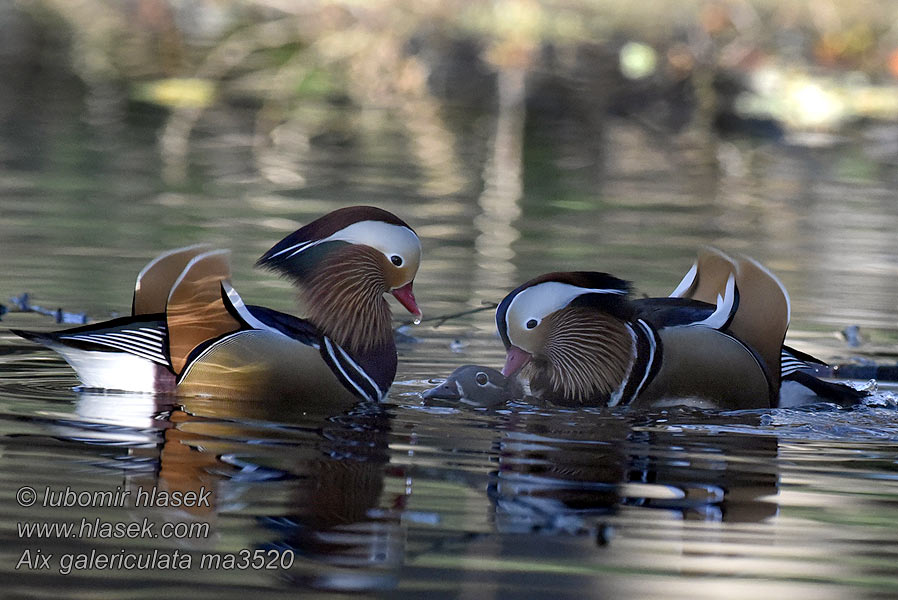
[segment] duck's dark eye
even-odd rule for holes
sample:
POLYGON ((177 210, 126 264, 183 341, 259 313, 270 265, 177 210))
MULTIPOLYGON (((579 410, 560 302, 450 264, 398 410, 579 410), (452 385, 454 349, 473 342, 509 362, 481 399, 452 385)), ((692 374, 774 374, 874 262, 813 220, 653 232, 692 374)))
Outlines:
POLYGON ((526 322, 525 327, 528 329, 533 329, 538 325, 538 321, 535 319, 531 319, 526 322))
POLYGON ((392 263, 392 264, 398 267, 402 266, 403 262, 403 258, 397 255, 393 255, 389 258, 392 263))
POLYGON ((489 379, 488 375, 484 372, 478 372, 475 376, 475 380, 479 386, 484 386, 488 384, 489 379))

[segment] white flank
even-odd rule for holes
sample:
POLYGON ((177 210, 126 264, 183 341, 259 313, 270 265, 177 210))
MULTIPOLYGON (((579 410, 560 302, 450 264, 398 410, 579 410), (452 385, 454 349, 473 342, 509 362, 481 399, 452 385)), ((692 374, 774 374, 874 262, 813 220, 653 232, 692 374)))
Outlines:
POLYGON ((801 384, 795 381, 788 380, 782 382, 777 407, 782 409, 795 408, 799 407, 820 401, 820 397, 813 391, 801 384))

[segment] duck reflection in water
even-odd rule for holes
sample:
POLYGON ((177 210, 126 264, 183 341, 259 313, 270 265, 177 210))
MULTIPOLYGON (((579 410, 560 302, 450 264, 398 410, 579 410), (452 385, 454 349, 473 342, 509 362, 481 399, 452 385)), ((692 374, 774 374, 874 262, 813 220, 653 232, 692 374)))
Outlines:
MULTIPOLYGON (((776 515, 778 507, 774 498, 778 491, 777 446, 776 436, 756 435, 719 436, 685 433, 680 426, 671 426, 666 422, 704 424, 713 416, 687 409, 664 415, 663 423, 655 420, 659 415, 635 418, 616 415, 549 413, 516 414, 510 420, 508 429, 498 441, 499 469, 493 473, 488 492, 494 506, 496 527, 505 532, 578 533, 600 530, 604 518, 616 513, 646 509, 659 509, 675 520, 699 520, 721 522, 758 522, 776 515)), ((724 422, 758 425, 758 414, 729 415, 724 422)))
MULTIPOLYGON (((291 550, 304 559, 303 568, 290 572, 297 583, 328 589, 380 589, 396 583, 392 570, 402 562, 404 546, 399 524, 390 509, 403 507, 405 499, 402 493, 391 499, 384 498, 384 479, 388 464, 389 417, 377 403, 360 403, 351 409, 337 414, 300 411, 295 407, 315 404, 286 399, 281 407, 266 403, 236 401, 226 403, 196 398, 185 403, 184 420, 177 426, 178 436, 170 435, 165 448, 190 446, 192 462, 201 472, 211 472, 205 454, 213 453, 227 476, 219 481, 221 512, 246 511, 249 505, 263 506, 256 522, 273 533, 269 546, 291 550), (321 569, 322 563, 342 570, 321 569)), ((183 460, 177 466, 177 475, 187 482, 203 476, 183 472, 196 470, 183 460)))
MULTIPOLYGON (((139 437, 126 445, 129 456, 144 466, 155 461, 155 470, 143 468, 128 476, 129 485, 187 491, 214 488, 213 505, 206 514, 195 515, 246 547, 290 549, 296 553, 297 563, 286 574, 296 585, 335 590, 393 589, 407 560, 405 512, 408 491, 388 491, 384 480, 411 480, 422 467, 390 466, 390 417, 378 405, 363 403, 339 414, 290 412, 267 403, 224 402, 195 398, 165 413, 130 411, 132 416, 117 423, 118 436, 130 429, 139 437), (239 530, 226 531, 236 520, 239 530)), ((761 435, 715 435, 706 428, 716 420, 707 413, 687 410, 637 416, 631 412, 553 410, 511 412, 495 422, 496 428, 483 429, 485 448, 498 465, 486 487, 495 535, 483 539, 484 547, 509 547, 523 543, 519 534, 566 535, 601 532, 610 518, 630 514, 645 519, 646 511, 676 521, 687 519, 732 522, 761 521, 777 513, 776 437, 761 435)), ((84 421, 110 414, 127 399, 137 395, 85 394, 77 405, 84 421)), ((758 426, 758 413, 731 413, 721 417, 720 424, 758 426)), ((91 432, 81 432, 80 443, 89 443, 91 432)))
MULTIPOLYGON (((255 533, 247 534, 242 547, 294 551, 296 564, 285 574, 300 585, 328 589, 380 589, 396 585, 393 570, 403 562, 404 542, 396 510, 404 508, 405 494, 385 497, 384 479, 388 469, 389 417, 378 404, 364 402, 337 414, 307 410, 319 404, 286 397, 280 403, 202 398, 178 398, 175 406, 170 396, 82 391, 76 407, 82 421, 58 430, 60 436, 82 444, 119 445, 127 448, 127 458, 142 466, 127 473, 126 489, 149 488, 180 492, 213 490, 210 508, 190 510, 192 516, 212 523, 213 532, 228 525, 219 517, 255 515, 255 533), (103 426, 84 428, 84 422, 105 421, 103 426), (258 528, 267 531, 260 545, 258 528), (113 424, 107 415, 117 415, 113 424), (121 406, 133 407, 123 413, 121 406)), ((119 459, 105 466, 120 469, 126 461, 119 459)), ((404 478, 400 466, 389 473, 404 478)), ((209 549, 198 540, 196 550, 209 549)))
POLYGON ((570 410, 543 404, 506 404, 508 381, 499 372, 477 365, 466 365, 456 370, 445 382, 423 393, 426 404, 450 403, 465 410, 482 407, 503 409, 503 421, 493 442, 500 468, 493 472, 487 492, 494 508, 496 528, 506 533, 579 533, 602 530, 598 521, 617 512, 638 509, 661 509, 676 519, 740 522, 762 521, 777 514, 778 473, 776 469, 777 439, 771 435, 712 435, 715 426, 756 428, 762 417, 759 412, 722 412, 674 406, 662 412, 591 409, 570 410), (481 373, 489 377, 490 389, 478 384, 475 377, 481 373), (458 403, 459 397, 468 397, 468 403, 458 403))

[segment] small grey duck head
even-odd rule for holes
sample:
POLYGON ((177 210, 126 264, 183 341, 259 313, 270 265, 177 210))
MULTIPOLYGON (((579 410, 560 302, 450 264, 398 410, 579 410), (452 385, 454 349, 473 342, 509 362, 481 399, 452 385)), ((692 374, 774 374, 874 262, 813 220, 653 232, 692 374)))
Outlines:
POLYGON ((448 377, 445 382, 422 393, 424 399, 436 399, 456 401, 473 406, 494 406, 512 400, 524 398, 523 388, 515 378, 508 378, 496 369, 479 365, 464 365, 455 369, 448 377))

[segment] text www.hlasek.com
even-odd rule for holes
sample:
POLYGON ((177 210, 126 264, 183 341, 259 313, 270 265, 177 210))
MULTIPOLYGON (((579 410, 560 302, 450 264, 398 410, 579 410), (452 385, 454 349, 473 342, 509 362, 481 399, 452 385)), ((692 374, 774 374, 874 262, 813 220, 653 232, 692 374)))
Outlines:
POLYGON ((66 538, 89 539, 146 539, 151 538, 174 539, 198 539, 207 538, 209 534, 209 522, 164 522, 160 524, 145 517, 140 521, 125 522, 120 520, 114 522, 83 518, 78 522, 18 522, 17 526, 19 538, 66 538))

